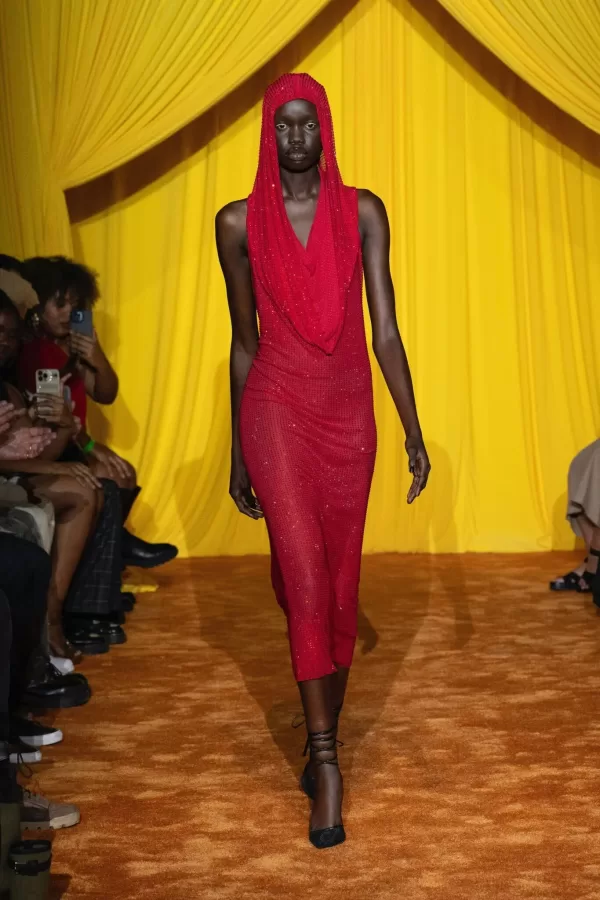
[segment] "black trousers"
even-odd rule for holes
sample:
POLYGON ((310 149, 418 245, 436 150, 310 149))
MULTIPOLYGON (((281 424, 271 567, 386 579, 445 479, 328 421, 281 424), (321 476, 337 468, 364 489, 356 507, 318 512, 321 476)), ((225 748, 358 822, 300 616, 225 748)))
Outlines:
POLYGON ((71 583, 64 606, 65 615, 101 615, 106 616, 122 610, 121 589, 122 549, 122 509, 119 489, 114 481, 102 479, 104 495, 104 506, 93 534, 84 552, 71 583))
POLYGON ((6 740, 9 713, 17 706, 28 681, 30 663, 39 646, 47 609, 47 598, 51 575, 51 561, 47 553, 35 544, 6 533, 0 533, 0 740, 6 740))

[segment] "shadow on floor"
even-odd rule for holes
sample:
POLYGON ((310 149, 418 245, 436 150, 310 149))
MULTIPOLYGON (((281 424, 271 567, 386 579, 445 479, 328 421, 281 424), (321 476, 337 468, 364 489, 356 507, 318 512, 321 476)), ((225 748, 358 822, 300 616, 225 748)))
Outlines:
POLYGON ((50 887, 48 896, 48 900, 60 900, 68 891, 71 881, 71 876, 64 874, 52 874, 50 880, 50 887))

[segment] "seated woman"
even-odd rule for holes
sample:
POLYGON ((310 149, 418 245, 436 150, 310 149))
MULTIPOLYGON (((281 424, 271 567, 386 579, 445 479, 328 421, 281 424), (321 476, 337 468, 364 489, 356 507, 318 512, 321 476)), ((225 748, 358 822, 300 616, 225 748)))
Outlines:
POLYGON ((598 573, 598 561, 600 557, 600 440, 596 440, 579 452, 570 465, 568 476, 568 496, 567 517, 575 534, 584 541, 587 549, 587 556, 579 567, 552 582, 550 586, 552 590, 573 590, 583 593, 592 592, 594 603, 600 607, 600 573, 598 573))
MULTIPOLYGON (((93 440, 86 431, 87 397, 100 404, 110 405, 115 401, 118 391, 118 378, 102 349, 96 333, 90 338, 71 330, 71 318, 74 311, 92 309, 99 296, 96 276, 87 267, 62 257, 28 259, 23 265, 23 273, 37 293, 40 305, 28 315, 32 330, 32 339, 24 343, 18 363, 18 376, 21 389, 34 392, 36 369, 53 368, 71 376, 69 384, 76 413, 82 423, 82 429, 64 459, 85 461, 97 478, 112 479, 120 489, 123 519, 123 526, 140 491, 135 470, 132 465, 106 446, 93 440)), ((151 568, 168 562, 178 554, 177 548, 169 543, 151 544, 133 535, 123 527, 122 540, 123 564, 151 568)))
MULTIPOLYGON (((0 400, 11 405, 14 417, 0 450, 0 475, 27 475, 26 483, 36 496, 51 503, 55 512, 55 533, 52 548, 52 573, 48 598, 49 643, 52 654, 59 657, 68 657, 78 662, 82 654, 65 639, 62 620, 63 606, 74 575, 103 506, 102 485, 96 476, 83 463, 62 463, 56 462, 79 429, 67 404, 58 398, 37 398, 32 409, 36 420, 52 426, 51 439, 46 441, 39 454, 33 452, 36 445, 29 439, 31 423, 24 398, 15 387, 0 380, 0 400)), ((11 368, 19 348, 20 321, 16 308, 5 294, 0 290, 0 372, 11 368)), ((47 434, 47 428, 40 433, 47 434)))

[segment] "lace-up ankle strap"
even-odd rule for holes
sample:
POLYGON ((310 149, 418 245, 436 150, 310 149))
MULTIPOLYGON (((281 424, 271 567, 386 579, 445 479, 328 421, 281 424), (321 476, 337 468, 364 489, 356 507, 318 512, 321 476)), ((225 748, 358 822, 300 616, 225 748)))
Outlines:
POLYGON ((311 760, 318 764, 329 764, 338 765, 337 750, 337 724, 331 728, 324 731, 312 733, 308 733, 308 744, 311 760))

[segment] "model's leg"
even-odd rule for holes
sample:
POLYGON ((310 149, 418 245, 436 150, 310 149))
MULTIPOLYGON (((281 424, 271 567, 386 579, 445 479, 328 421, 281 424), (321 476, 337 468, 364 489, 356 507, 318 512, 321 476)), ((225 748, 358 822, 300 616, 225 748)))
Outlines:
POLYGON ((323 476, 323 482, 331 485, 327 498, 327 504, 323 516, 323 525, 332 586, 332 607, 333 639, 332 654, 337 670, 332 677, 332 699, 338 718, 344 702, 357 633, 358 595, 364 527, 374 464, 374 454, 361 454, 358 458, 355 454, 346 464, 340 476, 339 462, 336 467, 337 476, 326 470, 323 476), (351 493, 343 488, 349 483, 353 484, 351 493))
POLYGON ((304 710, 309 741, 311 776, 314 780, 314 794, 310 822, 310 839, 320 850, 335 845, 344 840, 342 821, 343 781, 337 758, 337 719, 333 711, 332 677, 324 677, 298 683, 304 710))
MULTIPOLYGON (((311 751, 311 774, 314 780, 314 802, 311 824, 312 831, 339 826, 341 821, 342 781, 337 762, 336 737, 336 718, 333 711, 332 684, 331 676, 336 670, 332 655, 333 645, 332 622, 332 587, 322 521, 323 506, 326 502, 319 478, 319 456, 311 434, 307 434, 294 412, 281 405, 259 401, 244 407, 248 422, 242 417, 242 446, 251 481, 265 515, 271 541, 273 586, 280 604, 286 614, 293 670, 300 689, 311 751)), ((339 833, 329 832, 321 839, 324 847, 339 842, 339 833)))

